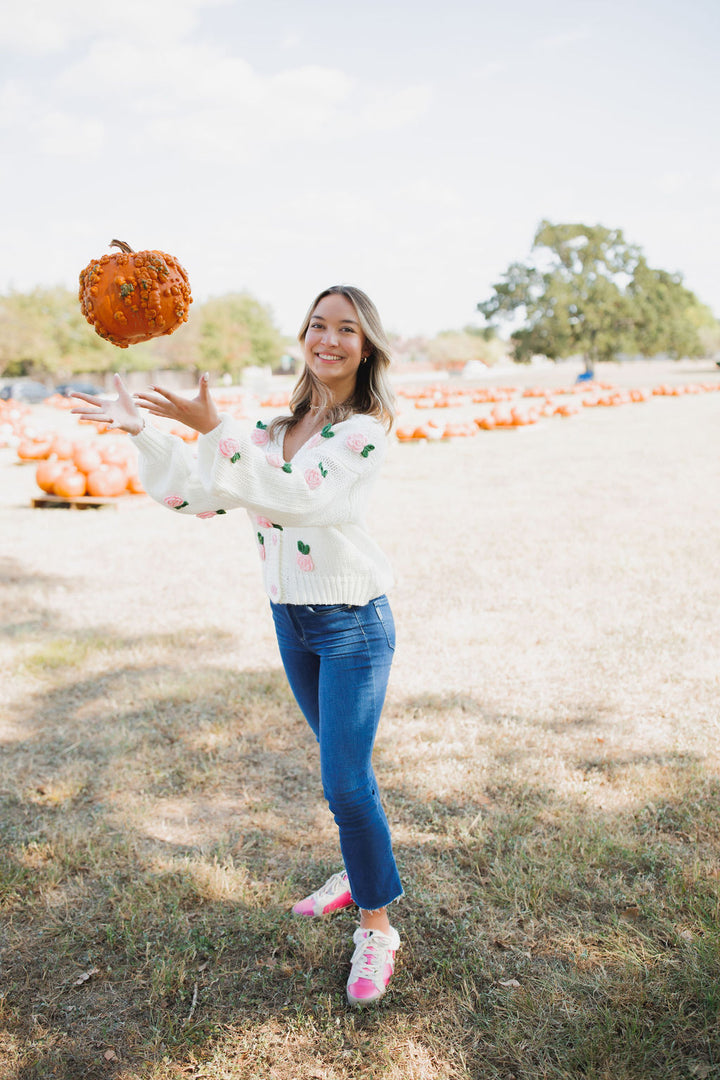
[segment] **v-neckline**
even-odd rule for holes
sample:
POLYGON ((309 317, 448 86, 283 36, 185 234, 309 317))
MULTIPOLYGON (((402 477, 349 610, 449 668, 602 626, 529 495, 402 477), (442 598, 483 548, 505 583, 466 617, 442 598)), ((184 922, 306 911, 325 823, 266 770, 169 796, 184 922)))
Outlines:
POLYGON ((281 451, 284 463, 290 464, 312 439, 330 425, 326 423, 310 434, 295 450, 291 457, 286 457, 285 446, 285 442, 290 432, 286 429, 283 435, 282 442, 281 451))

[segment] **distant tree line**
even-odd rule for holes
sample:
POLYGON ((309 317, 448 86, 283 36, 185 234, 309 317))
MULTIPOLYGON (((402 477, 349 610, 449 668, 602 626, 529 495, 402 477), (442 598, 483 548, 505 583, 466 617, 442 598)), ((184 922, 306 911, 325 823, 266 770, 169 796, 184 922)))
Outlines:
POLYGON ((76 293, 62 288, 37 288, 29 292, 11 292, 0 297, 0 377, 9 378, 28 375, 38 378, 63 379, 83 373, 101 374, 114 371, 120 366, 125 370, 185 369, 195 374, 208 369, 216 375, 228 374, 236 379, 247 365, 275 367, 287 349, 286 341, 276 325, 271 310, 248 293, 233 293, 192 304, 189 321, 173 334, 120 351, 97 335, 81 313, 76 293))
POLYGON ((720 346, 718 323, 710 310, 684 285, 681 274, 650 268, 640 248, 626 241, 621 230, 580 224, 553 224, 543 220, 534 239, 530 259, 512 263, 492 289, 492 296, 476 305, 490 327, 510 323, 514 359, 525 362, 538 353, 554 360, 582 354, 588 371, 592 371, 596 362, 616 359, 619 355, 668 356, 672 358, 702 356, 720 346))

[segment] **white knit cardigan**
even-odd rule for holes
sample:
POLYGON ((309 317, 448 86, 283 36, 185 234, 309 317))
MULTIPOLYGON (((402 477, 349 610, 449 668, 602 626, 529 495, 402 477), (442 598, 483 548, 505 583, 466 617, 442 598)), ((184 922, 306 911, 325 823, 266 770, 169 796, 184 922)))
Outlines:
POLYGON ((363 605, 386 591, 393 582, 388 560, 367 532, 364 517, 370 491, 386 452, 387 439, 382 423, 369 416, 358 413, 347 420, 326 428, 305 443, 289 463, 283 460, 282 435, 271 440, 262 421, 252 429, 223 414, 217 427, 197 440, 197 452, 177 437, 166 434, 148 424, 133 440, 139 452, 141 482, 152 498, 177 512, 210 518, 238 507, 248 510, 259 551, 267 594, 274 603, 363 605))

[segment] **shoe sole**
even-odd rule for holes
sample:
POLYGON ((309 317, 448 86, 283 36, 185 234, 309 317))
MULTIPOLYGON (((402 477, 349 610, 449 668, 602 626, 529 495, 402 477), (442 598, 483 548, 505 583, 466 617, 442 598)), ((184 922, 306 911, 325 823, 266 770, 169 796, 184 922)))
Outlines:
POLYGON ((309 911, 305 912, 296 910, 293 906, 292 913, 297 916, 307 918, 313 918, 320 917, 331 914, 336 911, 345 909, 355 904, 352 898, 348 892, 330 902, 319 912, 309 911))

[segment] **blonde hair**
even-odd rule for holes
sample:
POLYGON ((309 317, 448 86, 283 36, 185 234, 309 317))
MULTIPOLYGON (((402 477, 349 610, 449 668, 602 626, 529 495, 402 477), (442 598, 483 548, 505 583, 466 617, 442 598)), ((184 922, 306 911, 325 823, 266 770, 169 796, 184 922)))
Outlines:
POLYGON ((333 404, 330 392, 306 365, 293 390, 290 400, 290 416, 275 418, 268 427, 271 437, 281 430, 291 429, 308 413, 313 403, 325 410, 328 424, 336 424, 356 413, 366 414, 378 418, 389 432, 395 417, 395 396, 388 378, 388 369, 391 362, 390 345, 375 305, 365 293, 357 287, 346 285, 336 285, 323 290, 309 307, 298 334, 298 340, 303 344, 313 314, 318 304, 326 297, 332 295, 343 295, 355 308, 366 345, 371 350, 358 368, 355 388, 351 397, 343 402, 333 404))

